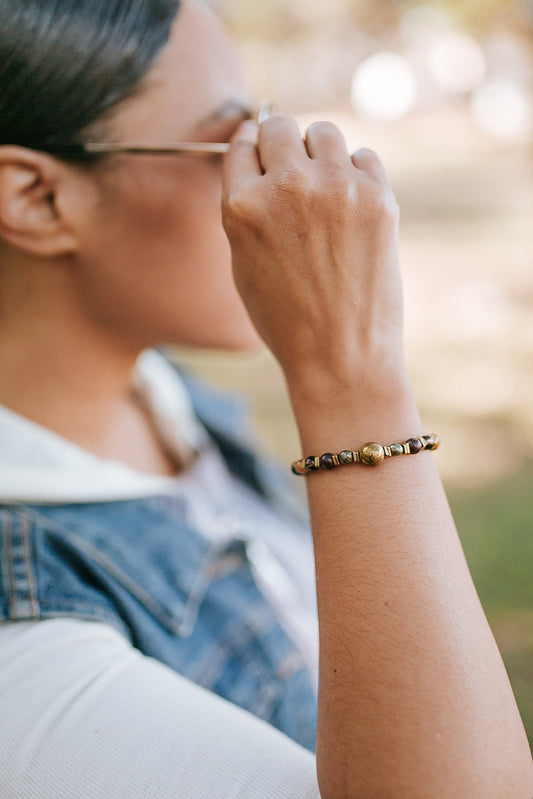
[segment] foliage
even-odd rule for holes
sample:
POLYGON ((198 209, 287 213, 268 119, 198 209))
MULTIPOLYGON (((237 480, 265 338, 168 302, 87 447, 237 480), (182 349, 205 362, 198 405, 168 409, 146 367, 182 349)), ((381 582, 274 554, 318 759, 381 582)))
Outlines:
POLYGON ((450 501, 477 590, 501 649, 530 740, 533 745, 533 563, 533 462, 519 472, 499 484, 476 491, 450 491, 450 501))

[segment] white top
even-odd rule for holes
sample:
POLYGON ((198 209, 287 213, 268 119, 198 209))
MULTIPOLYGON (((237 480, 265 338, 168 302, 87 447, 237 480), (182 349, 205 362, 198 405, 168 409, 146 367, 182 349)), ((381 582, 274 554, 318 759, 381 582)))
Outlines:
MULTIPOLYGON (((53 432, 0 405, 0 501, 41 502, 45 503, 82 502, 133 499, 173 491, 175 479, 144 474, 121 463, 97 457, 53 432)), ((133 391, 149 413, 156 429, 171 452, 176 452, 180 459, 186 459, 193 449, 199 449, 206 441, 206 432, 195 418, 186 390, 176 371, 155 350, 145 350, 138 359, 133 379, 133 391)))
MULTIPOLYGON (((120 634, 105 624, 67 619, 0 625, 0 720, 9 734, 0 737, 0 799, 69 799, 193 797, 259 799, 319 797, 313 757, 277 730, 189 681, 158 662, 139 653, 120 634)), ((175 371, 153 350, 139 357, 133 385, 167 446, 184 457, 201 448, 202 454, 179 478, 157 478, 93 455, 0 405, 0 502, 79 502, 133 498, 171 493, 182 502, 186 519, 209 539, 237 536, 248 541, 247 549, 258 584, 278 612, 279 619, 304 655, 316 685, 317 671, 317 630, 311 537, 278 517, 250 490, 233 479, 193 413, 187 393, 175 371)))

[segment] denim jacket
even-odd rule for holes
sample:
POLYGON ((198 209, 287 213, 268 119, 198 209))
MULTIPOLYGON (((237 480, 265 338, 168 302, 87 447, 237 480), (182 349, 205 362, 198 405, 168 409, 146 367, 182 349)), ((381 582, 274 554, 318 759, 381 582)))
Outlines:
MULTIPOLYGON (((302 656, 279 622, 275 613, 256 585, 244 540, 235 539, 222 544, 210 542, 186 524, 171 496, 79 504, 0 504, 0 623, 67 616, 110 623, 145 655, 154 657, 191 680, 264 719, 310 750, 315 750, 316 698, 302 656)), ((186 380, 196 413, 219 448, 232 474, 253 488, 286 517, 301 518, 299 505, 277 468, 252 454, 242 433, 242 407, 193 381, 186 380)))

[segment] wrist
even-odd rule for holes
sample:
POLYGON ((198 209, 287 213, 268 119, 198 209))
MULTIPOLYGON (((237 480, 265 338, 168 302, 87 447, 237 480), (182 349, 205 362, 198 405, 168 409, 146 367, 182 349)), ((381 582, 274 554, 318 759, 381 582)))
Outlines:
POLYGON ((340 412, 345 409, 351 412, 355 406, 360 407, 364 405, 380 407, 412 398, 413 393, 410 379, 402 353, 400 356, 387 358, 382 355, 346 363, 336 364, 333 356, 327 365, 314 362, 303 362, 290 369, 284 369, 285 377, 294 412, 313 411, 320 413, 334 408, 340 412))
POLYGON ((369 441, 386 443, 424 434, 409 376, 405 369, 392 369, 378 375, 366 372, 355 372, 341 379, 331 380, 331 376, 309 375, 305 381, 287 381, 292 405, 299 431, 303 449, 310 452, 339 451, 345 449, 357 449, 369 441))

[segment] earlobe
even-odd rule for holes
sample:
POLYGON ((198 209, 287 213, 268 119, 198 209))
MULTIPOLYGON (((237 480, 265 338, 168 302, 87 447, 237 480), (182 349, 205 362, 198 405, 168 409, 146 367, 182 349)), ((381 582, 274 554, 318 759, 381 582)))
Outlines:
POLYGON ((48 257, 58 256, 67 254, 75 249, 75 240, 67 220, 58 212, 57 193, 61 188, 62 172, 61 167, 53 158, 20 147, 0 147, 0 237, 16 248, 37 256, 48 257))

